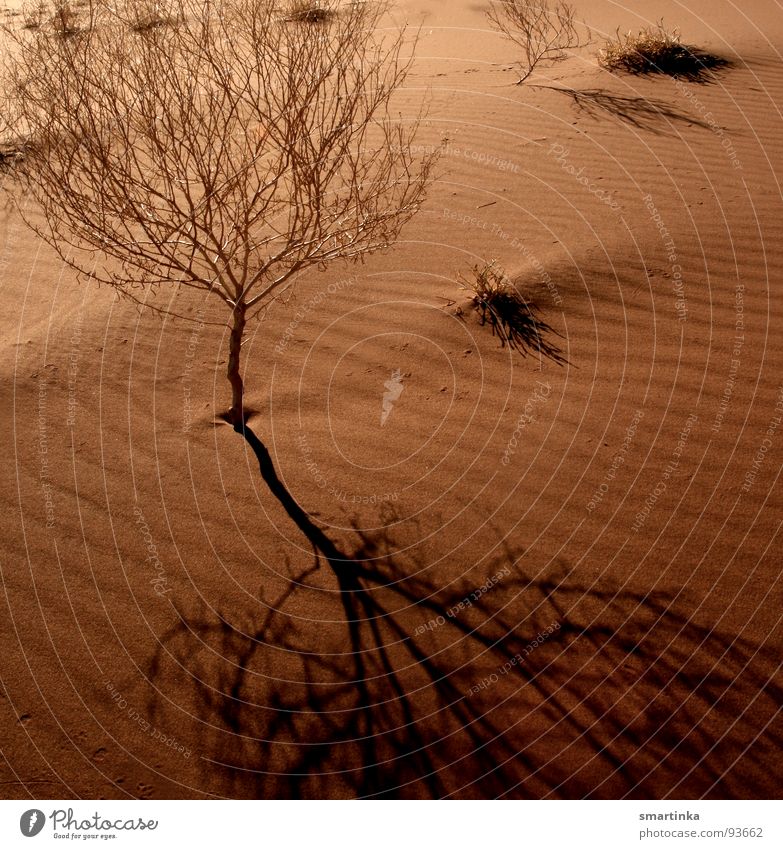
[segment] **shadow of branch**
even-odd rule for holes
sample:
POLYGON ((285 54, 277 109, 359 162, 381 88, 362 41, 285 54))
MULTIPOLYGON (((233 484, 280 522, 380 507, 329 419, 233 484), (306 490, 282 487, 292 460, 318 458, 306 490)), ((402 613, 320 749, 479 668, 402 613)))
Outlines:
POLYGON ((665 134, 673 124, 686 124, 705 129, 711 129, 710 125, 692 114, 678 109, 661 99, 638 96, 620 95, 600 88, 578 89, 546 86, 570 97, 579 112, 596 120, 608 115, 635 128, 659 134, 665 134))

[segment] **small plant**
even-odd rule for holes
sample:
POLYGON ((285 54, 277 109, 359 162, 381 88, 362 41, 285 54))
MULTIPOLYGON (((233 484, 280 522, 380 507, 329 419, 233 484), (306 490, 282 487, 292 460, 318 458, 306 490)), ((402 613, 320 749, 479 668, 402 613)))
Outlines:
POLYGON ((47 21, 49 12, 47 4, 44 0, 25 0, 21 7, 23 26, 27 29, 39 29, 47 21))
POLYGON ((328 4, 319 0, 293 0, 287 8, 285 20, 302 23, 319 23, 327 21, 334 14, 334 10, 330 8, 328 4))
POLYGON ((56 34, 64 38, 74 35, 79 31, 78 14, 73 7, 70 0, 54 0, 51 17, 49 23, 56 34))
POLYGON ((656 26, 643 29, 637 33, 629 32, 623 35, 618 30, 614 38, 608 40, 600 52, 598 59, 600 66, 611 71, 624 71, 635 74, 657 73, 675 77, 700 78, 710 70, 728 64, 725 60, 682 43, 679 30, 666 30, 661 20, 656 26))
POLYGON ((460 286, 472 295, 471 302, 478 315, 482 325, 489 324, 494 334, 500 338, 502 344, 525 355, 531 351, 535 351, 559 363, 566 363, 565 359, 557 347, 546 340, 544 334, 555 332, 550 326, 535 317, 533 307, 518 292, 494 260, 482 266, 473 266, 471 278, 460 277, 460 286))
POLYGON ((128 19, 128 24, 134 32, 143 33, 157 28, 172 25, 176 20, 176 16, 172 14, 166 3, 159 0, 131 0, 126 4, 127 8, 126 14, 128 19))
POLYGON ((575 50, 584 44, 576 22, 574 8, 567 3, 557 2, 551 4, 546 0, 494 0, 486 13, 489 24, 522 50, 522 57, 518 63, 520 70, 518 85, 524 83, 542 62, 557 62, 567 58, 567 51, 575 50))
POLYGON ((4 172, 9 170, 23 158, 25 153, 25 144, 21 141, 17 143, 10 142, 8 143, 0 143, 0 172, 4 172))

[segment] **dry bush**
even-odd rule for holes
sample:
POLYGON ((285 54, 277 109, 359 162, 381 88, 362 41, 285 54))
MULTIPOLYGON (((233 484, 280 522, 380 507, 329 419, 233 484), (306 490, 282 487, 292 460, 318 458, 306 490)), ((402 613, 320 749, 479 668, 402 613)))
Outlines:
POLYGON ((520 78, 517 84, 523 84, 542 62, 556 62, 567 58, 567 52, 575 50, 585 44, 576 21, 574 8, 567 3, 557 2, 550 4, 549 0, 530 2, 526 0, 494 0, 486 14, 491 26, 521 48, 523 58, 519 60, 520 78))
POLYGON ((620 34, 619 29, 613 38, 608 40, 599 53, 599 64, 609 71, 624 71, 635 74, 657 73, 675 77, 698 79, 714 69, 728 64, 725 60, 707 53, 697 48, 683 44, 678 29, 667 30, 661 21, 656 26, 646 28, 636 33, 620 34))
POLYGON ((22 21, 24 29, 39 29, 47 27, 59 36, 66 37, 76 34, 80 29, 78 12, 69 0, 25 0, 21 7, 22 21))
POLYGON ((144 288, 193 288, 223 301, 230 333, 227 375, 232 388, 231 421, 243 422, 240 352, 246 325, 306 271, 336 260, 353 260, 390 246, 423 200, 434 157, 417 155, 413 141, 419 124, 415 114, 404 123, 392 102, 408 74, 413 57, 405 30, 379 26, 383 4, 351 5, 316 28, 285 23, 272 0, 172 0, 179 24, 133 32, 110 0, 92 0, 87 27, 75 39, 50 38, 44 30, 4 29, 13 49, 2 52, 4 67, 0 89, 10 97, 5 111, 34 143, 15 168, 21 190, 37 202, 44 216, 30 215, 27 222, 76 270, 141 303, 147 303, 144 288))
POLYGON ((160 27, 174 25, 178 20, 176 12, 172 7, 171 3, 166 0, 126 0, 118 10, 118 17, 124 19, 131 30, 141 33, 160 27))
POLYGON ((30 29, 37 29, 44 25, 49 18, 49 8, 46 0, 25 0, 21 8, 23 27, 30 29))
POLYGON ((484 265, 477 265, 472 268, 472 276, 466 278, 460 275, 459 282, 461 288, 472 295, 472 301, 477 310, 481 312, 491 309, 492 305, 509 294, 513 288, 502 270, 494 259, 484 265))
POLYGON ((294 0, 285 7, 285 20, 289 21, 305 23, 321 23, 327 21, 330 17, 336 13, 335 4, 326 0, 294 0))
POLYGON ((5 172, 9 171, 23 159, 26 147, 25 142, 10 142, 0 142, 0 171, 5 172))
POLYGON ((80 29, 78 12, 74 8, 70 0, 54 0, 51 11, 51 16, 48 21, 49 25, 56 34, 62 37, 68 37, 77 33, 80 29))
POLYGON ((471 295, 471 304, 478 314, 482 325, 488 324, 501 341, 501 346, 507 346, 524 354, 534 351, 559 363, 566 362, 559 348, 547 340, 548 335, 554 333, 550 326, 536 317, 534 307, 522 297, 495 261, 474 266, 470 278, 459 277, 460 286, 471 295))

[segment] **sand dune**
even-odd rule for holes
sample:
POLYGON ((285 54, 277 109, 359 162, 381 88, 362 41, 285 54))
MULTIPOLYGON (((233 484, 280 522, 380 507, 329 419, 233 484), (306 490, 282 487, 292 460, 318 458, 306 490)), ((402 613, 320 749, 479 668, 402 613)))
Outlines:
MULTIPOLYGON (((228 405, 222 311, 183 294, 176 307, 202 317, 203 326, 159 318, 75 281, 9 210, 0 215, 2 387, 7 453, 2 472, 3 593, 0 782, 6 797, 354 797, 779 797, 781 584, 779 548, 783 348, 778 293, 783 267, 783 222, 780 184, 783 20, 775 3, 651 2, 643 14, 682 27, 683 37, 734 62, 709 84, 611 74, 596 66, 596 43, 522 87, 513 86, 513 48, 487 29, 481 5, 404 0, 398 12, 423 26, 417 61, 404 98, 411 108, 429 88, 432 102, 420 143, 445 150, 427 203, 394 250, 364 263, 306 275, 291 298, 253 326, 245 362, 253 429, 267 445, 286 487, 354 564, 340 571, 321 559, 260 478, 255 455, 215 414, 228 405), (547 337, 568 362, 508 351, 472 313, 456 278, 494 258, 553 330, 547 337), (401 385, 381 423, 388 380, 401 385)), ((613 4, 591 0, 576 7, 598 34, 647 22, 613 4)))

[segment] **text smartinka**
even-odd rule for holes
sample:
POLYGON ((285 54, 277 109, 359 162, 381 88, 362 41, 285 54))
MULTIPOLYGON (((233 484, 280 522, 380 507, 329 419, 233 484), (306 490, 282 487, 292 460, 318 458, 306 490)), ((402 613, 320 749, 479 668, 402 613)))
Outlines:
POLYGON ((688 811, 683 812, 679 811, 670 811, 663 813, 659 812, 655 813, 639 813, 639 820, 700 820, 700 813, 688 811))
POLYGON ((89 816, 74 815, 73 808, 55 809, 45 818, 42 812, 36 809, 25 812, 20 819, 21 832, 27 836, 35 836, 44 828, 44 819, 48 819, 55 838, 66 838, 77 839, 83 836, 110 838, 115 836, 113 832, 156 830, 159 822, 153 819, 131 818, 126 819, 120 818, 115 819, 105 818, 97 812, 89 816))

